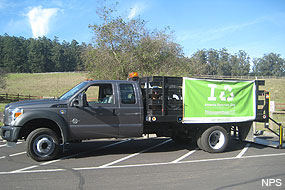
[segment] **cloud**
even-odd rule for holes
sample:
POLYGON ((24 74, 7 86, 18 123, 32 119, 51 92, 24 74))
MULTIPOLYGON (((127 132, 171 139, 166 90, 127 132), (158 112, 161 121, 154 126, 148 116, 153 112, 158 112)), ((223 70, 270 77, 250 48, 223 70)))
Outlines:
POLYGON ((222 38, 228 35, 230 35, 236 32, 241 31, 249 27, 259 23, 263 21, 264 20, 259 19, 258 19, 251 21, 242 23, 229 25, 221 27, 210 28, 206 28, 195 30, 188 30, 181 32, 178 38, 179 41, 192 40, 198 41, 202 43, 205 43, 211 41, 217 40, 222 38))
POLYGON ((27 14, 28 20, 29 18, 29 23, 30 23, 33 35, 34 38, 41 37, 47 35, 49 31, 51 17, 52 19, 57 14, 60 9, 56 8, 42 8, 42 6, 37 6, 39 7, 33 7, 27 14))
POLYGON ((143 12, 145 10, 146 6, 144 3, 136 3, 131 9, 129 14, 128 17, 130 19, 132 19, 143 12))

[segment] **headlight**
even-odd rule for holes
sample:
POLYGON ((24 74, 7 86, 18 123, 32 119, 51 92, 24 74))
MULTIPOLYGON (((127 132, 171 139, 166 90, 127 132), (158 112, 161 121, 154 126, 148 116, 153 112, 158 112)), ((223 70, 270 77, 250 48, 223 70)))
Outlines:
POLYGON ((23 109, 21 108, 17 108, 13 109, 9 109, 7 117, 8 119, 8 123, 9 125, 13 125, 15 121, 19 116, 23 114, 23 109))

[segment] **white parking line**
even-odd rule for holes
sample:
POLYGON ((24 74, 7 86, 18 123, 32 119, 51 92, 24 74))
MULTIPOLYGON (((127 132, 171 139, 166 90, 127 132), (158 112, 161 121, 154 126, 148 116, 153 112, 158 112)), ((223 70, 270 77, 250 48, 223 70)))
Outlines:
POLYGON ((27 153, 25 151, 23 152, 21 152, 9 155, 11 157, 21 155, 27 153))
POLYGON ((64 157, 59 159, 46 162, 42 163, 38 165, 31 166, 24 168, 12 171, 10 172, 13 173, 17 173, 25 171, 29 169, 35 168, 46 165, 54 163, 60 161, 70 158, 86 154, 96 151, 107 148, 113 146, 124 143, 125 142, 127 142, 131 140, 132 139, 127 139, 122 141, 121 141, 107 145, 101 147, 95 148, 97 149, 87 151, 72 155, 64 157))
MULTIPOLYGON (((90 167, 76 168, 72 168, 70 169, 78 171, 87 170, 91 170, 106 169, 125 168, 137 167, 154 166, 168 165, 181 164, 193 163, 210 162, 218 161, 231 160, 247 159, 254 158, 272 157, 279 156, 285 156, 285 153, 280 153, 278 154, 269 154, 259 155, 245 156, 240 158, 234 157, 221 158, 207 159, 195 160, 187 161, 183 161, 175 163, 171 162, 155 163, 142 164, 124 165, 120 165, 104 167, 105 168, 99 167, 90 167)), ((48 169, 44 170, 33 170, 21 171, 17 172, 18 174, 33 173, 55 172, 63 171, 67 171, 67 169, 48 169)), ((13 174, 12 172, 0 172, 0 175, 4 175, 13 174)))
POLYGON ((190 151, 182 156, 171 162, 172 163, 176 163, 184 159, 194 153, 199 149, 197 148, 195 149, 191 151, 190 151))
POLYGON ((143 150, 137 153, 132 154, 128 156, 122 158, 114 161, 110 163, 105 164, 101 166, 98 167, 100 168, 105 168, 107 167, 123 161, 138 155, 142 153, 146 152, 157 147, 162 146, 162 145, 167 143, 171 141, 173 139, 169 139, 165 141, 156 145, 143 150))
POLYGON ((35 165, 31 166, 24 168, 12 171, 9 173, 18 173, 26 170, 35 168, 40 167, 38 165, 35 165))
MULTIPOLYGON (((27 152, 19 152, 21 153, 17 153, 9 155, 9 157, 12 157, 24 154, 27 152)), ((2 159, 6 158, 6 156, 1 156, 0 159, 2 159)))
MULTIPOLYGON (((2 147, 7 147, 7 144, 3 144, 5 145, 0 145, 0 149, 2 147)), ((15 144, 20 144, 24 142, 18 142, 15 144)))
POLYGON ((248 149, 250 145, 250 143, 247 143, 246 145, 242 150, 236 157, 236 158, 240 158, 245 154, 248 149))

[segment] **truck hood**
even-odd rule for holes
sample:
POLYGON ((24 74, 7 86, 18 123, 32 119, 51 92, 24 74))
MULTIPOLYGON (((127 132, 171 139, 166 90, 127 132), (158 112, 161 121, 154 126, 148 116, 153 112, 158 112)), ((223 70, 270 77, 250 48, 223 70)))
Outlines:
POLYGON ((17 108, 41 108, 56 107, 62 105, 66 105, 67 103, 67 101, 60 101, 56 99, 42 99, 38 100, 29 100, 21 101, 13 103, 8 104, 6 107, 6 108, 9 107, 10 109, 17 108))

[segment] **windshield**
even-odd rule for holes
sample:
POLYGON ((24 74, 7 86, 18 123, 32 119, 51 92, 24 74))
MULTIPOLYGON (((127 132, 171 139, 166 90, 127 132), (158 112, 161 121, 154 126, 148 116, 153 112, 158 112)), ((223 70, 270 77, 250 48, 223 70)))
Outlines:
POLYGON ((84 87, 88 82, 86 81, 84 82, 83 82, 77 85, 67 92, 60 97, 59 100, 68 100, 70 98, 84 87))

